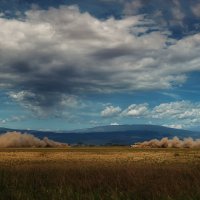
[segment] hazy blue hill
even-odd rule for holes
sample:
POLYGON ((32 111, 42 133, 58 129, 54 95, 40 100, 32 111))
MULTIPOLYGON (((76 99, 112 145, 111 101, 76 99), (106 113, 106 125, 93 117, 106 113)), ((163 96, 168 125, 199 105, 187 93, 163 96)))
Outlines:
MULTIPOLYGON (((47 132, 32 130, 15 130, 17 131, 30 133, 40 138, 47 137, 54 140, 71 144, 76 144, 99 145, 114 144, 121 145, 128 145, 146 140, 155 139, 155 138, 160 139, 164 137, 168 137, 171 138, 175 136, 182 138, 187 137, 200 138, 200 133, 191 131, 176 129, 161 126, 151 125, 119 125, 117 126, 103 126, 86 129, 83 129, 65 132, 60 133, 56 132, 47 132)), ((0 128, 0 133, 4 133, 8 131, 15 131, 12 129, 0 128)))
POLYGON ((195 132, 191 131, 178 129, 170 128, 162 126, 154 125, 147 125, 143 124, 145 125, 116 125, 100 126, 92 128, 76 130, 75 130, 71 132, 78 133, 87 133, 104 132, 116 132, 133 131, 154 131, 159 132, 163 131, 164 132, 171 133, 176 134, 174 133, 181 134, 186 134, 190 133, 192 134, 195 132))

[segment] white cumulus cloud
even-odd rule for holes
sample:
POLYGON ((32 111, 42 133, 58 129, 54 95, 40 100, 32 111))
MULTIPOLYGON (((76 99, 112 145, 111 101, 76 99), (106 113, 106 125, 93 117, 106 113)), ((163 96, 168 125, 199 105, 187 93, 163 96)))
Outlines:
POLYGON ((140 117, 148 115, 149 110, 148 108, 148 104, 146 103, 142 104, 133 104, 131 105, 126 109, 122 112, 123 117, 124 116, 139 117, 140 117))
POLYGON ((108 106, 101 112, 101 116, 104 117, 112 117, 116 116, 121 112, 121 108, 117 106, 117 107, 112 106, 108 106))

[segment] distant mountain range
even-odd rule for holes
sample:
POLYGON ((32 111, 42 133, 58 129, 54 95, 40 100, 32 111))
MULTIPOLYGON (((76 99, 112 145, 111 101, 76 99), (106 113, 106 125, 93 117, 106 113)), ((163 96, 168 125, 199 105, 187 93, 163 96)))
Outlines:
POLYGON ((161 126, 153 125, 118 125, 114 126, 110 125, 108 126, 101 126, 92 128, 61 132, 40 131, 32 130, 21 130, 15 129, 0 128, 0 134, 10 131, 18 131, 24 133, 28 133, 32 134, 37 137, 42 138, 47 137, 53 140, 70 144, 97 145, 130 145, 136 142, 141 142, 147 140, 155 139, 160 139, 166 137, 173 138, 171 137, 177 136, 180 138, 190 137, 195 138, 200 138, 200 132, 196 132, 192 131, 176 129, 161 126))

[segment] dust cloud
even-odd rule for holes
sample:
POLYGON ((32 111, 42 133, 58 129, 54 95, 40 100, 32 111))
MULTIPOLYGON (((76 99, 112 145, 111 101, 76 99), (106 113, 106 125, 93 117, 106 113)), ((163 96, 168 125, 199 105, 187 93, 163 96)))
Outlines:
POLYGON ((13 132, 8 132, 4 134, 1 134, 0 137, 0 148, 15 148, 36 147, 34 148, 41 147, 56 147, 54 148, 61 147, 67 147, 68 145, 64 143, 57 142, 49 139, 46 137, 42 139, 40 139, 36 137, 33 135, 27 133, 13 132))
POLYGON ((177 137, 173 137, 175 138, 170 139, 166 137, 160 140, 156 139, 151 140, 142 142, 140 143, 136 143, 130 147, 135 148, 200 148, 200 139, 193 140, 195 139, 191 138, 188 138, 180 139, 177 137))

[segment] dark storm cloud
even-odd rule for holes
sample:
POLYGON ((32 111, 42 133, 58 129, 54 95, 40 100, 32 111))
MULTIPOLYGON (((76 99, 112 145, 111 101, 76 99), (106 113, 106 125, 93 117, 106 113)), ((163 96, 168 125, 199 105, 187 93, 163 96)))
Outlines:
MULTIPOLYGON (((152 20, 148 21, 142 16, 135 16, 129 17, 119 20, 112 18, 104 20, 100 20, 87 13, 81 13, 77 6, 62 6, 57 9, 52 7, 48 10, 35 9, 27 11, 24 20, 0 18, 1 31, 0 32, 0 72, 1 86, 10 90, 10 97, 23 105, 30 110, 44 112, 49 112, 54 109, 58 110, 73 102, 72 95, 95 93, 111 93, 115 92, 130 91, 164 89, 184 83, 186 79, 185 73, 191 71, 200 69, 199 62, 199 56, 194 52, 199 52, 199 47, 197 44, 200 40, 199 34, 177 41, 169 38, 170 31, 156 29, 150 32, 148 25, 152 24, 152 20), (192 63, 173 61, 173 57, 179 56, 183 59, 186 53, 192 58, 192 63), (145 34, 137 35, 138 31, 145 34), (165 45, 171 43, 171 46, 165 45)), ((187 62, 191 62, 190 58, 187 62)))
POLYGON ((95 52, 94 56, 95 56, 100 59, 110 59, 119 57, 124 56, 128 56, 132 54, 133 54, 133 50, 131 48, 127 47, 120 46, 120 47, 111 48, 107 48, 99 50, 100 51, 95 52))

